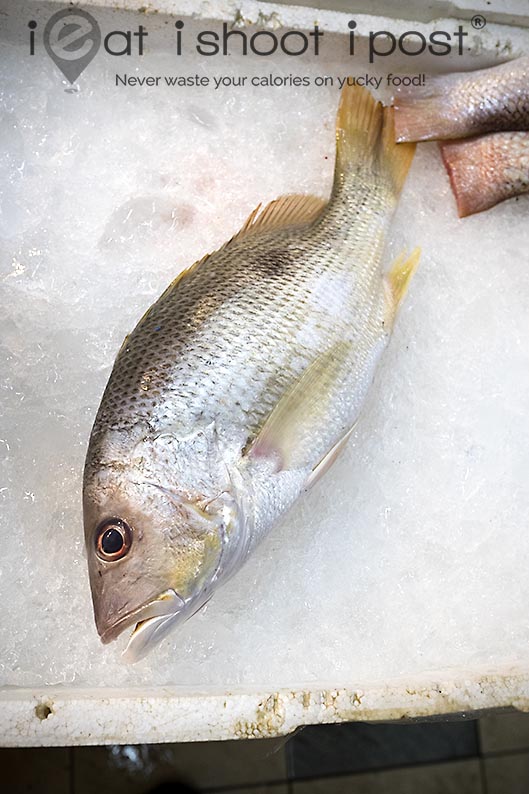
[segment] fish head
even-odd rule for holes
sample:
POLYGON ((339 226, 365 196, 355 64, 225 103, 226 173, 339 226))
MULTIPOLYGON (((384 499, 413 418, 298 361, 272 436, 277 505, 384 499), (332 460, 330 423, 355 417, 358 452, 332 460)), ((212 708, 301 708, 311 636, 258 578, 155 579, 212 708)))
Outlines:
POLYGON ((225 478, 216 475, 217 456, 208 456, 200 443, 177 443, 172 435, 153 437, 135 430, 113 430, 100 434, 90 441, 84 480, 83 499, 85 539, 96 626, 103 643, 111 642, 128 627, 135 626, 125 654, 131 662, 139 659, 177 623, 191 616, 209 599, 217 581, 226 571, 238 536, 238 510, 225 478))

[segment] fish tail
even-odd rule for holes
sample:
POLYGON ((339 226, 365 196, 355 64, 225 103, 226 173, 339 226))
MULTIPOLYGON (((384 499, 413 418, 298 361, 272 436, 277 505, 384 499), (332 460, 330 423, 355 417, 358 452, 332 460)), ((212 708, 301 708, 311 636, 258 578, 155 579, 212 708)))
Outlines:
POLYGON ((471 159, 465 156, 465 152, 461 150, 460 142, 453 142, 449 144, 440 143, 440 149, 441 157, 449 178, 451 187, 455 198, 459 217, 464 217, 476 211, 472 208, 477 204, 476 198, 479 202, 479 191, 477 194, 473 185, 473 164, 471 159))
POLYGON ((396 198, 400 193, 413 158, 415 148, 415 144, 395 144, 393 108, 384 108, 381 103, 376 101, 367 89, 356 86, 346 86, 342 91, 336 126, 337 150, 335 172, 335 193, 340 189, 349 173, 356 175, 359 169, 367 169, 389 179, 396 198))
POLYGON ((356 86, 345 86, 342 91, 336 122, 336 172, 344 173, 367 159, 372 161, 380 138, 382 127, 383 109, 381 103, 376 101, 367 89, 356 86))
POLYGON ((487 160, 486 142, 489 137, 466 140, 460 140, 439 143, 442 160, 448 174, 451 186, 456 202, 459 217, 464 217, 488 209, 501 199, 497 194, 496 186, 492 174, 488 174, 486 166, 487 160))
POLYGON ((396 196, 400 195, 408 172, 412 162, 416 148, 415 143, 403 143, 397 144, 395 141, 395 125, 393 108, 389 107, 385 107, 383 113, 383 125, 379 151, 379 159, 382 165, 390 176, 396 196))
POLYGON ((452 75, 431 77, 425 86, 412 86, 398 90, 393 99, 393 104, 395 111, 395 138, 397 142, 411 142, 457 137, 460 133, 457 128, 462 121, 454 119, 454 114, 449 112, 450 100, 454 87, 452 75))

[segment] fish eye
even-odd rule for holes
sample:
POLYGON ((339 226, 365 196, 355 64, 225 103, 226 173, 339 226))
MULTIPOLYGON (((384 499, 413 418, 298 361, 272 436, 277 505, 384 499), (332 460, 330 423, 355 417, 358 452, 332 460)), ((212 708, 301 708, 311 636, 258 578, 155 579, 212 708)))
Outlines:
POLYGON ((124 520, 117 518, 112 518, 104 520, 97 528, 95 537, 96 541, 96 551, 98 556, 105 561, 116 561, 124 557, 130 549, 132 541, 132 531, 129 525, 124 520))

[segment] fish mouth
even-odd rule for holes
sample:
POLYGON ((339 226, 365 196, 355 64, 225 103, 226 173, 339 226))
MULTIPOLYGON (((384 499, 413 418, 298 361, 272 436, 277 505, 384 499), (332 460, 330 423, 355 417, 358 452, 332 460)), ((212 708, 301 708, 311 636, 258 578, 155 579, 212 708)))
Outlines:
POLYGON ((172 624, 176 617, 182 613, 186 603, 173 589, 168 589, 146 603, 114 622, 100 634, 101 641, 105 644, 112 642, 127 628, 136 624, 124 653, 132 660, 132 654, 128 654, 130 647, 139 645, 137 638, 141 635, 143 640, 160 633, 160 629, 163 625, 172 624))

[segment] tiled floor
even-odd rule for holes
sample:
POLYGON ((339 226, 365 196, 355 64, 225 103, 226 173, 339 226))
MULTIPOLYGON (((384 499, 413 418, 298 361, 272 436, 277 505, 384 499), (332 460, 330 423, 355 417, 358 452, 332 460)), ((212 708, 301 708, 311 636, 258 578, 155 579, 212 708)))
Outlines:
POLYGON ((442 721, 418 723, 374 724, 357 723, 307 727, 283 739, 185 744, 14 750, 0 749, 0 790, 9 794, 36 792, 43 794, 188 794, 216 792, 228 794, 423 794, 527 794, 529 790, 529 714, 503 713, 472 721, 442 721))

